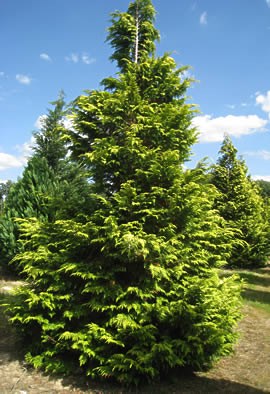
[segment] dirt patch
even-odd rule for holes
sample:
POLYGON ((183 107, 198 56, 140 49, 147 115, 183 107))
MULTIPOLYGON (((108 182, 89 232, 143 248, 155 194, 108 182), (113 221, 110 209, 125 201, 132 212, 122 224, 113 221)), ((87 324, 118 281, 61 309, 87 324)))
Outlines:
MULTIPOLYGON (((54 394, 65 394, 78 393, 99 394, 152 393, 169 394, 232 393, 243 394, 270 393, 270 314, 251 305, 246 305, 244 309, 244 317, 239 327, 241 337, 233 355, 222 360, 210 372, 193 375, 180 375, 174 374, 167 383, 157 384, 129 391, 113 385, 88 383, 75 378, 63 379, 52 378, 30 368, 24 363, 19 351, 20 346, 14 332, 0 309, 0 394, 37 394, 41 393, 54 394)), ((0 295, 3 300, 20 282, 9 279, 0 281, 0 295)))

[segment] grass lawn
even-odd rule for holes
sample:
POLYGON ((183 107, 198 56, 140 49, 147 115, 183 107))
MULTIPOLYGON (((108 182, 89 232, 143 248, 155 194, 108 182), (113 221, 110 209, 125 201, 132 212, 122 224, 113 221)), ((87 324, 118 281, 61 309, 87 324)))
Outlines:
MULTIPOLYGON (((269 267, 253 270, 227 270, 222 272, 222 275, 230 275, 236 271, 244 282, 242 295, 244 303, 243 310, 243 318, 239 326, 240 337, 234 354, 222 360, 210 371, 202 375, 215 379, 223 379, 242 384, 254 389, 258 389, 262 392, 266 392, 270 393, 270 265, 269 267)), ((239 393, 244 393, 244 391, 239 389, 239 393)))
POLYGON ((242 279, 244 280, 244 290, 242 294, 246 304, 264 310, 270 314, 270 268, 263 268, 252 271, 241 270, 237 271, 242 279))

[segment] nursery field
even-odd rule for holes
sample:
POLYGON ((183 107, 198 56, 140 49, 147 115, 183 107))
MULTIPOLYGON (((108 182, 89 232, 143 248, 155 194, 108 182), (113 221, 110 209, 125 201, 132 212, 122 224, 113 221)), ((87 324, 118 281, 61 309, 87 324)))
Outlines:
MULTIPOLYGON (((103 394, 115 393, 122 394, 130 392, 147 393, 195 394, 200 393, 241 393, 245 394, 270 392, 270 267, 251 271, 243 270, 237 272, 245 282, 243 294, 244 301, 243 312, 243 318, 239 326, 240 339, 235 348, 234 354, 220 361, 211 371, 194 375, 185 373, 180 376, 176 372, 165 382, 129 391, 118 386, 85 382, 79 377, 72 377, 65 379, 47 376, 28 367, 23 361, 21 347, 16 336, 1 311, 0 318, 0 393, 29 394, 45 393, 52 394, 85 393, 92 394, 96 393, 103 394)), ((12 290, 19 282, 2 274, 0 278, 0 290, 1 302, 12 295, 12 290)), ((228 275, 229 270, 222 274, 228 275)))

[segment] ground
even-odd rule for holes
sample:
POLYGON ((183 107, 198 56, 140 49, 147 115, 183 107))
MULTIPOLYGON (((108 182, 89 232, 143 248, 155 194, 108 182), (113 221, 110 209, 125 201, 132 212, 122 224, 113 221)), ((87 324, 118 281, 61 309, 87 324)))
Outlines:
MULTIPOLYGON (((133 391, 128 391, 117 386, 86 383, 74 378, 66 379, 50 377, 29 368, 23 361, 16 336, 7 321, 2 312, 0 312, 0 394, 37 394, 41 393, 54 394, 69 394, 73 393, 104 394, 147 393, 178 394, 223 393, 251 394, 262 393, 270 393, 270 267, 253 271, 239 271, 240 276, 246 281, 244 296, 243 318, 239 326, 240 340, 236 346, 234 354, 220 361, 210 372, 193 375, 172 377, 169 383, 156 384, 133 391)), ((0 279, 0 302, 8 297, 13 288, 20 283, 2 275, 0 279)))

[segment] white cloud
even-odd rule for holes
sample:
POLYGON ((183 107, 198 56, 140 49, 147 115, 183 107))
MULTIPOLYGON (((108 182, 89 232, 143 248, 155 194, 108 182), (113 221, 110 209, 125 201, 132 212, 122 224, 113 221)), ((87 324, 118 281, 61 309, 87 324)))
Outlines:
POLYGON ((71 53, 70 55, 65 57, 65 60, 72 63, 76 64, 80 62, 84 63, 85 64, 89 65, 97 61, 95 60, 97 59, 90 57, 88 53, 85 52, 81 54, 75 53, 71 53))
POLYGON ((30 77, 26 75, 20 74, 16 74, 16 79, 19 83, 27 85, 29 85, 31 82, 32 81, 30 77))
POLYGON ((266 4, 267 4, 269 8, 270 6, 270 0, 266 0, 266 4))
MULTIPOLYGON (((34 124, 35 128, 39 130, 43 127, 43 124, 48 115, 44 114, 42 115, 40 115, 36 120, 34 124)), ((74 125, 72 119, 65 117, 63 117, 62 122, 63 126, 68 129, 73 129, 74 127, 74 125)))
POLYGON ((4 77, 5 75, 6 74, 2 71, 0 71, 0 77, 4 77))
POLYGON ((181 75, 182 79, 191 79, 195 80, 195 78, 191 71, 189 70, 191 69, 186 69, 188 70, 184 70, 181 75))
POLYGON ((65 57, 65 60, 68 61, 75 63, 78 63, 79 61, 79 55, 76 53, 71 53, 70 55, 65 57))
MULTIPOLYGON (((256 103, 261 106, 262 110, 268 113, 270 117, 270 89, 265 95, 261 94, 257 94, 256 99, 256 103)), ((270 0, 269 0, 269 4, 270 2, 270 0)))
POLYGON ((72 119, 67 117, 64 117, 63 121, 63 125, 65 128, 69 130, 73 130, 74 132, 74 123, 72 119))
POLYGON ((253 175, 251 176, 253 180, 264 180, 268 182, 270 182, 270 175, 253 175))
POLYGON ((44 121, 47 117, 47 115, 43 114, 44 115, 40 115, 35 122, 34 126, 35 126, 36 129, 40 130, 42 128, 44 121))
POLYGON ((247 135, 261 131, 264 131, 264 128, 269 121, 260 118, 256 115, 239 116, 229 115, 224 117, 220 117, 214 118, 210 115, 205 115, 203 116, 198 116, 193 119, 193 125, 198 128, 199 134, 199 138, 201 142, 219 142, 223 140, 225 134, 236 137, 239 137, 243 135, 247 135))
POLYGON ((207 25, 208 21, 207 23, 207 13, 205 10, 200 16, 200 24, 203 25, 207 25))
POLYGON ((262 150, 258 151, 253 151, 245 152, 244 154, 249 156, 258 157, 264 160, 270 160, 270 151, 265 150, 262 150))
POLYGON ((27 164, 28 159, 32 156, 33 152, 33 149, 32 149, 35 144, 35 137, 31 135, 31 139, 21 145, 16 145, 16 150, 18 151, 20 155, 18 158, 18 159, 22 164, 23 165, 27 164))
POLYGON ((82 57, 81 58, 83 63, 88 64, 88 65, 93 63, 97 60, 95 58, 91 58, 87 53, 83 53, 82 57))
POLYGON ((40 55, 40 59, 44 60, 48 62, 51 62, 52 60, 50 56, 46 53, 41 53, 40 55))
POLYGON ((23 166, 23 162, 21 159, 16 157, 16 156, 1 152, 0 155, 0 171, 5 170, 9 168, 14 168, 21 167, 23 166))

